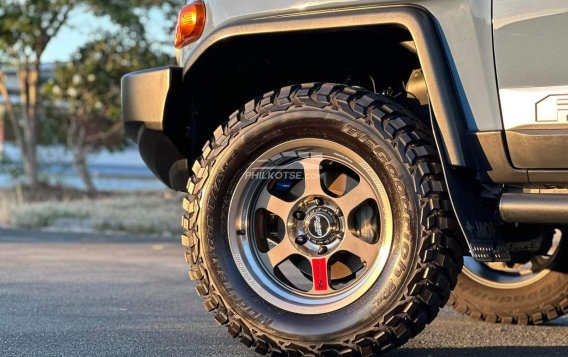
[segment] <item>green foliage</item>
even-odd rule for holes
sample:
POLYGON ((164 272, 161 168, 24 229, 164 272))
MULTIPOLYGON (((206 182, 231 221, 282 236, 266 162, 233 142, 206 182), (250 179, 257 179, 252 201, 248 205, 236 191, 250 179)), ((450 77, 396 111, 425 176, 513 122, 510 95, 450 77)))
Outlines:
POLYGON ((109 16, 113 22, 132 31, 131 37, 134 37, 138 34, 144 34, 145 31, 143 22, 146 18, 137 9, 160 8, 162 11, 170 16, 177 12, 182 5, 185 4, 185 0, 130 0, 126 1, 122 0, 88 0, 83 2, 88 4, 91 10, 95 15, 102 16, 109 16))
MULTIPOLYGON (((60 121, 62 125, 54 126, 72 136, 83 135, 83 141, 79 144, 84 146, 89 153, 104 147, 111 149, 121 148, 123 142, 121 132, 116 125, 121 123, 121 111, 120 80, 123 75, 129 72, 167 64, 173 61, 170 57, 153 51, 148 43, 126 44, 114 35, 109 33, 104 35, 99 39, 87 43, 74 54, 70 62, 59 67, 56 71, 56 76, 45 85, 43 93, 46 99, 50 100, 49 112, 52 122, 60 121), (77 132, 69 132, 70 128, 77 132)), ((62 138, 66 135, 60 133, 52 136, 62 138)), ((73 145, 67 140, 64 144, 73 145)))
POLYGON ((72 15, 72 11, 90 12, 97 16, 107 16, 113 22, 122 27, 130 38, 145 39, 144 10, 158 8, 171 15, 184 2, 181 0, 47 0, 0 0, 0 50, 5 56, 4 60, 10 63, 10 59, 17 57, 21 60, 38 60, 48 44, 72 15))
MULTIPOLYGON (((155 8, 171 15, 184 0, 0 0, 0 66, 16 67, 20 81, 20 99, 25 105, 18 108, 14 105, 9 106, 8 111, 14 138, 21 150, 27 179, 33 187, 38 185, 37 154, 36 146, 41 142, 56 142, 63 141, 62 133, 57 129, 60 121, 44 121, 41 115, 42 97, 40 91, 41 86, 42 56, 49 43, 74 14, 88 13, 107 18, 120 27, 120 31, 105 39, 115 41, 109 46, 121 52, 120 44, 138 45, 147 50, 145 25, 150 10, 155 8), (39 136, 41 126, 43 138, 39 136)), ((108 86, 108 92, 104 95, 96 89, 88 93, 82 92, 81 98, 87 100, 83 106, 94 104, 94 108, 88 108, 84 111, 78 110, 77 100, 69 105, 68 111, 55 111, 61 114, 80 114, 80 121, 71 121, 72 125, 81 124, 66 133, 67 141, 75 139, 71 147, 88 149, 74 156, 84 163, 86 153, 95 149, 99 143, 91 144, 97 141, 105 141, 113 135, 105 135, 105 131, 115 132, 114 122, 118 116, 119 109, 116 105, 117 85, 108 86), (96 129, 102 134, 97 137, 88 134, 96 129), (84 139, 92 139, 90 144, 84 139)), ((92 63, 90 70, 112 70, 109 74, 100 75, 96 71, 97 76, 92 81, 92 76, 82 77, 82 83, 73 83, 76 87, 94 81, 93 86, 109 82, 109 78, 115 80, 117 73, 122 70, 110 63, 115 57, 108 60, 104 66, 97 67, 92 63)), ((97 61, 97 47, 94 42, 84 48, 84 52, 79 54, 86 63, 88 60, 97 61)), ((79 87, 76 92, 64 90, 74 100, 79 96, 79 87)), ((84 24, 93 32, 97 31, 96 25, 84 24)), ((2 78, 0 88, 6 92, 6 86, 2 78)), ((131 62, 135 65, 136 60, 130 59, 118 64, 131 62)), ((74 58, 72 65, 77 70, 77 62, 74 58)), ((63 83, 67 80, 62 73, 60 79, 63 83)), ((55 106, 51 106, 48 111, 54 112, 55 106)), ((110 57, 108 52, 99 55, 110 57)), ((101 41, 98 46, 103 47, 101 41)), ((147 61, 147 57, 140 60, 147 61)))
POLYGON ((0 157, 0 172, 7 175, 11 177, 13 181, 19 182, 24 174, 21 162, 15 160, 7 154, 3 153, 0 157))
POLYGON ((33 55, 41 54, 47 45, 51 37, 53 37, 62 25, 62 23, 66 20, 71 7, 71 1, 67 0, 41 1, 0 0, 0 49, 3 50, 5 56, 18 58, 18 60, 24 58, 28 59, 33 55))

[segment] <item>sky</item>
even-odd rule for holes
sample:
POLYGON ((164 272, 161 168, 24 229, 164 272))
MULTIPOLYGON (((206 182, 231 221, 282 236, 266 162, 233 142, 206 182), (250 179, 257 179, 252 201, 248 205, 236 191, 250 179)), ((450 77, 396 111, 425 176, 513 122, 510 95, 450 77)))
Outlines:
MULTIPOLYGON (((56 37, 51 40, 44 53, 42 59, 44 63, 49 63, 59 61, 64 62, 69 60, 71 56, 81 45, 95 37, 98 30, 116 30, 116 26, 112 24, 108 18, 102 17, 96 17, 88 13, 79 10, 75 10, 67 24, 63 26, 56 37)), ((164 30, 167 21, 173 21, 176 19, 165 19, 164 15, 158 10, 151 10, 149 17, 149 22, 147 25, 147 30, 150 38, 156 41, 160 41, 168 43, 163 50, 171 52, 173 57, 175 54, 173 43, 173 35, 164 30), (171 41, 171 46, 168 45, 171 41)))

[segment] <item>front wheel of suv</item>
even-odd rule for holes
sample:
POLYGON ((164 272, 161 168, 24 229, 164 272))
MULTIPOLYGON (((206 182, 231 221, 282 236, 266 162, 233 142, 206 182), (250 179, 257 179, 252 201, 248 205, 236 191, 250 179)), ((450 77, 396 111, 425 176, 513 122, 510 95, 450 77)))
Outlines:
POLYGON ((421 331, 438 313, 455 285, 461 262, 460 252, 453 229, 454 223, 436 151, 428 128, 418 119, 386 97, 348 86, 331 84, 308 84, 282 88, 248 103, 216 131, 194 166, 185 207, 183 244, 187 247, 186 259, 191 264, 190 277, 197 282, 197 292, 204 297, 204 306, 231 335, 259 353, 274 356, 334 355, 345 356, 371 356, 400 345, 421 331))

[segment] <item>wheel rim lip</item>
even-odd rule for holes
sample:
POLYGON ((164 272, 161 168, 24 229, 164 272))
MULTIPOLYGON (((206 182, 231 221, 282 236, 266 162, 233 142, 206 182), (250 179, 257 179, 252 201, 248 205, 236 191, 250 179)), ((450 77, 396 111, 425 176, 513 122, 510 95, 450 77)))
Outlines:
MULTIPOLYGON (((373 263, 347 290, 328 295, 318 296, 303 294, 284 285, 279 281, 262 276, 259 282, 259 274, 273 274, 266 271, 266 267, 258 265, 258 257, 253 248, 252 239, 239 239, 236 233, 235 226, 238 219, 236 214, 245 203, 243 199, 235 196, 243 191, 238 189, 244 184, 244 175, 240 178, 232 195, 229 210, 228 231, 231 253, 241 274, 249 286, 266 301, 280 308, 302 314, 319 314, 335 311, 352 303, 365 294, 379 278, 386 264, 392 248, 393 234, 393 217, 391 205, 384 185, 377 175, 363 158, 350 149, 342 145, 325 139, 305 138, 285 142, 266 151, 250 164, 244 172, 254 168, 258 161, 266 157, 273 157, 272 153, 279 153, 294 149, 299 151, 308 148, 336 150, 344 156, 347 152, 354 161, 347 164, 338 157, 329 158, 354 170, 354 163, 363 169, 354 171, 362 178, 366 180, 375 192, 375 200, 379 208, 381 219, 381 231, 377 247, 379 251, 373 263)), ((250 217, 239 214, 245 225, 243 228, 246 232, 250 232, 250 217)))
POLYGON ((543 278, 552 271, 549 269, 544 269, 538 272, 525 275, 515 275, 508 273, 499 271, 492 269, 483 263, 475 261, 472 257, 464 257, 464 263, 462 271, 464 275, 482 285, 498 289, 516 289, 525 287, 535 283, 543 278))

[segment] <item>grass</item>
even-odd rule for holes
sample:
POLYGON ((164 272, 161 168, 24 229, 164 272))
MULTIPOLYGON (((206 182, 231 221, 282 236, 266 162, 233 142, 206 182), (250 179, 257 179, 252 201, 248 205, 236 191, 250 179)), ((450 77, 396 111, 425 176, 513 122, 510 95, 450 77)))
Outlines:
POLYGON ((56 226, 78 226, 101 232, 126 232, 136 234, 159 235, 176 233, 180 232, 181 200, 180 195, 169 193, 151 193, 121 194, 93 199, 81 199, 65 201, 53 200, 48 200, 41 202, 16 204, 10 209, 9 216, 10 225, 16 228, 29 229, 37 229, 56 226), (65 224, 57 224, 63 221, 65 224))

